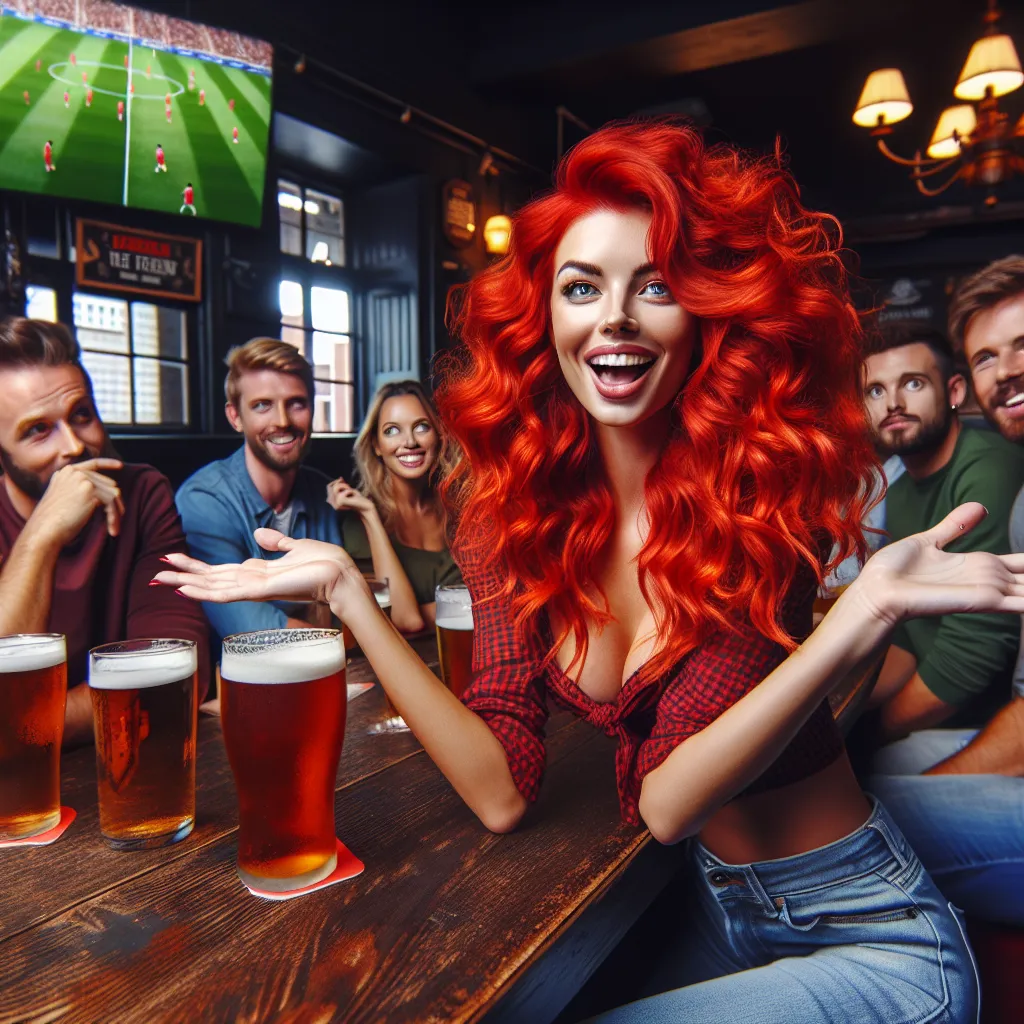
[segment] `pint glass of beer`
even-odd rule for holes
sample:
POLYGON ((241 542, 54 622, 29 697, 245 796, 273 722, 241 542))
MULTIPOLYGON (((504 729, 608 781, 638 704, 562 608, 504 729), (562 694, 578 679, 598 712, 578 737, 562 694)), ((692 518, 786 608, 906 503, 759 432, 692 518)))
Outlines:
POLYGON ((330 875, 337 863, 334 813, 335 779, 343 742, 347 708, 345 653, 340 631, 320 629, 281 629, 234 635, 223 640, 221 706, 223 735, 239 801, 238 874, 247 885, 276 893, 306 887, 330 875))
POLYGON ((438 586, 435 591, 436 607, 436 630, 442 681, 460 699, 472 680, 473 617, 471 596, 466 586, 438 586))
POLYGON ((59 770, 67 691, 66 644, 63 634, 20 634, 0 637, 0 839, 8 840, 26 838, 52 829, 60 820, 59 770))
POLYGON ((195 818, 195 764, 197 717, 197 644, 193 641, 174 639, 144 639, 107 644, 89 652, 89 680, 96 748, 100 830, 112 848, 123 850, 154 848, 177 842, 191 833, 195 818))

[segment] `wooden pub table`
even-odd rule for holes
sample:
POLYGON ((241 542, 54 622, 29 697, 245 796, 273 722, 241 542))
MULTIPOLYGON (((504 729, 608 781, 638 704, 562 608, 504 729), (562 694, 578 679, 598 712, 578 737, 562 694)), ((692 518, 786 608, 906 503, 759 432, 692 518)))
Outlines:
MULTIPOLYGON (((233 783, 217 718, 199 716, 196 829, 181 843, 154 851, 114 852, 99 834, 93 749, 73 750, 62 759, 62 800, 79 814, 69 830, 50 847, 0 850, 0 1024, 204 1022, 318 1024, 330 1022, 471 1022, 539 1024, 553 1020, 669 880, 679 855, 619 820, 611 740, 567 714, 553 715, 548 730, 548 767, 541 799, 515 834, 496 836, 481 827, 409 733, 368 733, 386 715, 382 690, 377 686, 350 702, 345 745, 336 784, 337 833, 367 867, 359 877, 292 900, 275 903, 250 895, 235 873, 237 815, 233 783)), ((374 679, 364 658, 349 662, 350 683, 374 679)), ((434 637, 423 636, 413 646, 436 669, 434 637)))

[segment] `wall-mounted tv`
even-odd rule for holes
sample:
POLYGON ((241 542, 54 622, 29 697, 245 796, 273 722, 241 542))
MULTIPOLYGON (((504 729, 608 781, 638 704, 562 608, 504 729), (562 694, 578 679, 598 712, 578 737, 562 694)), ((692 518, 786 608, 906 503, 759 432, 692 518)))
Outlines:
POLYGON ((104 0, 0 0, 0 187, 259 226, 261 221, 271 109, 272 45, 238 34, 104 0))

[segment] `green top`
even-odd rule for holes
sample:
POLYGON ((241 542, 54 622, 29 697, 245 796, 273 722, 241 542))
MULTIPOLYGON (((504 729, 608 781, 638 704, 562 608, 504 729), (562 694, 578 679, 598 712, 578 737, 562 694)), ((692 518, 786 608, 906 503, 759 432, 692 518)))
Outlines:
MULTIPOLYGON (((392 536, 390 540, 397 556, 409 580, 419 606, 435 602, 435 588, 439 585, 457 585, 463 582, 461 573, 447 547, 440 551, 432 551, 406 546, 392 536)), ((372 572, 372 561, 368 537, 359 517, 355 512, 342 515, 342 546, 363 572, 372 572)))
MULTIPOLYGON (((998 554, 1010 553, 1009 526, 1011 507, 1024 482, 1024 449, 989 431, 962 429, 952 456, 946 466, 922 480, 914 480, 907 472, 890 486, 886 499, 886 527, 894 541, 933 527, 954 508, 966 501, 980 501, 990 512, 972 531, 944 547, 951 552, 986 551, 998 554)), ((977 724, 1004 702, 1009 691, 1020 638, 1020 616, 1008 614, 957 614, 908 620, 895 629, 891 641, 917 658, 917 672, 936 698, 964 709, 957 717, 942 724, 977 724)))

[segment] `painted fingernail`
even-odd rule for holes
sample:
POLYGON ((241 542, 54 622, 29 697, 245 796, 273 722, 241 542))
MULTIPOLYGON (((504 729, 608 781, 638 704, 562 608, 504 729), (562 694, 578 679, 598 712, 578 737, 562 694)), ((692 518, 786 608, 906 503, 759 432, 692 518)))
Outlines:
POLYGON ((159 560, 163 563, 168 564, 173 564, 167 556, 161 556, 159 560))
POLYGON ((178 589, 173 592, 184 599, 189 600, 189 599, 186 594, 185 596, 181 589, 178 589))
POLYGON ((986 506, 983 505, 983 507, 985 510, 986 514, 990 513, 986 506))
POLYGON ((160 581, 159 581, 155 579, 151 579, 153 580, 149 581, 148 586, 152 587, 161 585, 160 581))

